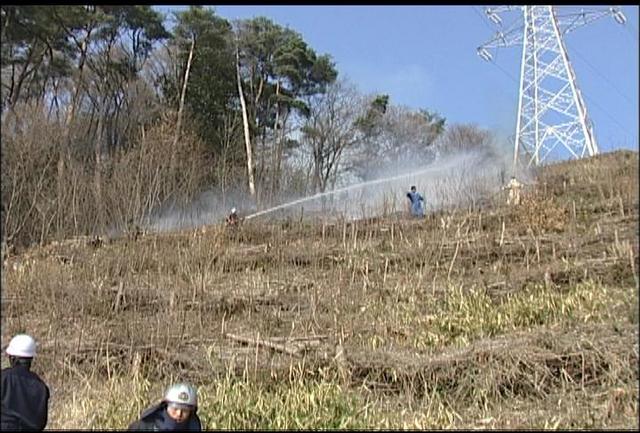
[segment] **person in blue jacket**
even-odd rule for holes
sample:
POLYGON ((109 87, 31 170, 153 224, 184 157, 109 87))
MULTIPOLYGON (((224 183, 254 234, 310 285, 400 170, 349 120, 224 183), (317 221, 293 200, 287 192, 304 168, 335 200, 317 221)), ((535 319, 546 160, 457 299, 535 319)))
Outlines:
POLYGON ((150 407, 141 413, 140 419, 136 421, 129 426, 128 430, 165 431, 202 431, 201 422, 197 414, 197 392, 190 384, 180 383, 170 386, 167 390, 162 401, 150 407))
POLYGON ((12 338, 6 350, 11 365, 1 371, 1 399, 0 430, 17 431, 23 430, 40 431, 45 428, 48 420, 48 405, 50 394, 49 388, 37 374, 31 371, 31 364, 36 352, 36 343, 32 336, 24 334, 18 334, 12 338))
POLYGON ((424 199, 416 190, 416 186, 411 186, 411 190, 406 194, 410 202, 410 210, 412 215, 416 217, 424 217, 424 199))

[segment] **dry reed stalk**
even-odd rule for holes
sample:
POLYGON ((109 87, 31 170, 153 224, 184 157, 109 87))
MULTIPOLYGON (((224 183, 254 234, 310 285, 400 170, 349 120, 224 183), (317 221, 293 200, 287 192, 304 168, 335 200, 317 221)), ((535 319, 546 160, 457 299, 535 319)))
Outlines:
POLYGON ((456 246, 454 254, 449 267, 447 276, 447 280, 450 280, 451 273, 453 269, 454 264, 458 253, 460 242, 459 244, 459 240, 456 244, 456 246))
POLYGON ((255 345, 255 353, 256 359, 255 361, 257 366, 258 350, 260 346, 268 347, 274 350, 289 354, 295 357, 300 357, 299 349, 292 349, 284 345, 272 342, 267 340, 261 339, 259 335, 255 338, 246 337, 233 334, 229 333, 225 333, 225 337, 235 341, 241 342, 246 344, 255 345))

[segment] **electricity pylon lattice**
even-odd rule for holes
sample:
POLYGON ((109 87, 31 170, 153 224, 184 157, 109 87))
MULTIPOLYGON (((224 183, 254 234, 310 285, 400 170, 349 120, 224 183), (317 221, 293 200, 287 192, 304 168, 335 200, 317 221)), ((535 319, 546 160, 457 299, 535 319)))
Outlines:
POLYGON ((542 164, 563 150, 576 159, 598 154, 598 147, 591 122, 564 44, 563 36, 572 30, 608 14, 621 24, 625 22, 624 15, 615 7, 602 11, 582 12, 560 16, 554 6, 502 6, 495 8, 486 8, 485 12, 490 20, 501 28, 503 21, 499 13, 520 9, 522 13, 522 20, 509 29, 497 32, 492 40, 478 48, 479 56, 488 61, 492 60, 489 49, 523 43, 514 154, 514 170, 519 158, 523 158, 526 166, 542 164))

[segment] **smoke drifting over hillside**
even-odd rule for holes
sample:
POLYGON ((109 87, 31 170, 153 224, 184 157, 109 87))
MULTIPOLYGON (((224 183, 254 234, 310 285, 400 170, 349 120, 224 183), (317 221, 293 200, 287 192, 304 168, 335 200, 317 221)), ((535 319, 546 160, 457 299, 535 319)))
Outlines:
MULTIPOLYGON (((511 157, 507 152, 491 147, 483 147, 451 154, 436 152, 430 163, 424 163, 420 168, 416 168, 415 159, 405 165, 414 168, 401 173, 398 169, 377 172, 375 179, 307 197, 295 198, 276 206, 258 211, 248 196, 237 193, 227 193, 224 201, 213 193, 205 193, 188 208, 180 210, 168 209, 155 216, 146 228, 151 231, 164 231, 189 228, 222 222, 232 207, 236 207, 241 216, 249 220, 261 221, 294 218, 307 218, 326 219, 339 218, 356 219, 383 216, 406 211, 407 200, 406 193, 413 184, 424 197, 426 213, 480 205, 497 194, 512 174, 511 157)), ((517 176, 526 182, 531 180, 528 173, 520 169, 517 176)))

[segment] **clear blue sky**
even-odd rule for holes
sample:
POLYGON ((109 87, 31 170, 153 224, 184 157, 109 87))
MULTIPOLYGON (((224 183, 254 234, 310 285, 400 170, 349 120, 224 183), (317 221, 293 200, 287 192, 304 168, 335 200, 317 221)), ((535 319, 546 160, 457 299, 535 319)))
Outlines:
MULTIPOLYGON (((300 33, 308 44, 319 54, 329 53, 336 63, 340 75, 348 77, 364 93, 388 93, 393 104, 438 111, 451 123, 472 123, 492 130, 502 137, 514 135, 520 67, 521 46, 499 49, 494 63, 485 62, 476 55, 476 47, 491 39, 497 28, 482 13, 482 6, 244 6, 214 6, 216 13, 229 20, 265 16, 300 33)), ((624 27, 608 16, 571 32, 564 39, 592 121, 601 152, 624 148, 638 150, 639 60, 638 6, 621 6, 628 21, 624 27)), ((162 12, 182 9, 186 6, 160 6, 162 12)), ((562 12, 579 11, 579 6, 561 6, 562 12)), ((603 7, 583 6, 587 11, 603 7)), ((504 17, 515 17, 515 12, 504 17)))

